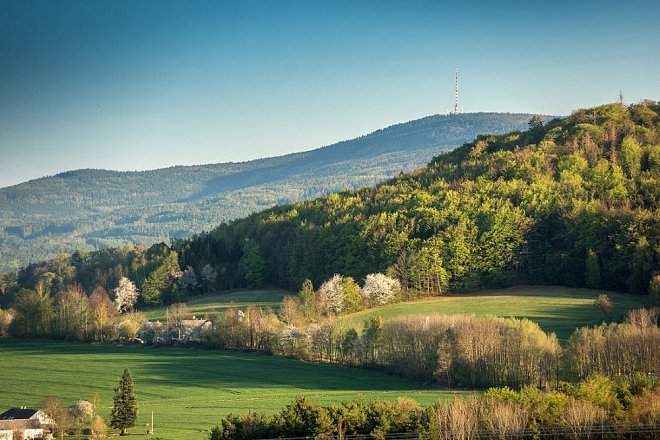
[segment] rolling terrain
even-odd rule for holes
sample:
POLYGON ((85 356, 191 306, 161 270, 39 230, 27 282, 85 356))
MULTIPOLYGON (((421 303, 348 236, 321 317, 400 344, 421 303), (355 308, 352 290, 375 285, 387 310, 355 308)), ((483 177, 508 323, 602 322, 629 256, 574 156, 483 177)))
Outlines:
MULTIPOLYGON (((621 321, 628 310, 645 306, 646 298, 642 296, 580 288, 570 288, 558 286, 523 286, 504 289, 484 290, 466 294, 447 295, 385 305, 338 317, 345 327, 352 327, 360 331, 366 320, 377 315, 387 320, 403 316, 410 316, 434 314, 465 314, 469 315, 525 318, 538 323, 545 332, 555 332, 561 341, 566 341, 575 329, 582 326, 598 325, 605 320, 621 321), (606 293, 612 302, 612 309, 607 319, 593 304, 599 293, 606 293)), ((268 290, 245 290, 199 297, 187 302, 191 312, 199 317, 207 313, 220 312, 230 307, 245 308, 252 305, 277 309, 283 297, 294 293, 278 289, 268 290)), ((163 320, 165 316, 165 306, 145 311, 146 317, 151 320, 163 320)))
POLYGON ((491 316, 525 318, 535 322, 546 332, 555 332, 562 343, 566 341, 577 327, 596 325, 609 320, 621 321, 628 310, 645 306, 645 298, 640 296, 610 292, 606 292, 613 306, 608 320, 593 304, 595 299, 602 292, 590 289, 569 288, 557 286, 526 286, 512 288, 480 291, 475 293, 428 298, 415 301, 393 304, 378 308, 370 309, 344 316, 342 320, 349 326, 360 328, 363 322, 371 317, 379 315, 385 320, 392 319, 396 317, 435 314, 464 314, 482 316, 491 316))
POLYGON ((335 191, 363 187, 424 165, 435 155, 457 147, 482 133, 501 133, 525 128, 532 114, 475 113, 450 116, 433 116, 389 127, 358 138, 309 151, 239 163, 226 163, 192 166, 180 166, 143 172, 121 172, 91 169, 71 171, 0 189, 0 270, 15 270, 28 263, 43 260, 61 252, 83 251, 131 244, 148 245, 174 237, 183 237, 216 227, 219 223, 238 218, 274 205, 312 198, 335 191))
POLYGON ((280 410, 297 396, 303 394, 314 401, 329 403, 358 399, 394 399, 405 395, 425 405, 458 393, 434 390, 430 387, 404 379, 379 373, 325 364, 310 363, 260 354, 202 350, 89 344, 45 341, 30 341, 0 338, 0 356, 11 361, 3 364, 3 388, 0 394, 0 409, 24 405, 35 408, 47 394, 59 396, 67 405, 78 399, 90 399, 95 392, 100 396, 100 414, 109 421, 113 392, 125 367, 129 368, 134 378, 139 408, 138 425, 129 432, 143 433, 153 410, 155 418, 155 437, 170 440, 193 440, 205 438, 210 426, 230 413, 241 414, 249 410, 271 414, 280 410))

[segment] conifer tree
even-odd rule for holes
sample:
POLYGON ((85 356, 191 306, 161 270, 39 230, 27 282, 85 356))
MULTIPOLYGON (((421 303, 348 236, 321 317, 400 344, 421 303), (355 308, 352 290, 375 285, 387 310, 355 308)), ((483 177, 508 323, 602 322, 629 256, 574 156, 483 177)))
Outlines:
POLYGON ((127 429, 136 425, 138 408, 133 381, 130 371, 126 367, 120 381, 119 387, 115 389, 115 394, 113 400, 113 406, 111 416, 111 427, 117 429, 121 429, 121 435, 127 434, 127 429))

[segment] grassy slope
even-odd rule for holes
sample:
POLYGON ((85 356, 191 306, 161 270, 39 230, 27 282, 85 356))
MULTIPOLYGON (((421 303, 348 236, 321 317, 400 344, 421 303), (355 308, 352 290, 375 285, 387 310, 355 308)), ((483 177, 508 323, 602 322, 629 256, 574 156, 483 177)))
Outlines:
MULTIPOLYGON (((197 316, 202 317, 206 314, 223 311, 232 306, 240 308, 245 308, 250 305, 277 308, 285 295, 295 295, 295 293, 280 289, 265 289, 261 290, 242 290, 205 296, 190 300, 186 303, 191 310, 191 312, 197 316)), ((145 311, 146 319, 153 320, 164 320, 166 307, 160 307, 145 311)))
POLYGON ((348 326, 354 326, 360 328, 365 320, 378 314, 386 320, 405 315, 411 316, 434 313, 445 314, 468 314, 526 318, 536 322, 546 331, 555 332, 560 339, 566 340, 577 327, 597 324, 603 321, 603 315, 592 304, 599 293, 607 293, 614 306, 610 315, 613 320, 621 321, 628 310, 643 306, 645 297, 628 294, 623 294, 580 288, 571 288, 555 286, 530 286, 493 290, 486 290, 471 294, 452 295, 394 304, 347 315, 342 318, 348 326))
POLYGON ((187 349, 102 345, 45 341, 30 341, 0 338, 0 356, 3 360, 0 399, 0 410, 23 405, 34 408, 45 395, 59 395, 68 404, 76 399, 89 399, 94 392, 100 393, 102 414, 108 421, 113 390, 117 385, 124 367, 129 367, 134 376, 140 409, 139 424, 134 433, 142 431, 154 410, 157 437, 182 440, 206 438, 204 431, 230 412, 241 413, 251 410, 269 413, 277 412, 297 395, 303 394, 319 402, 336 402, 363 397, 393 399, 403 394, 425 404, 450 395, 411 381, 378 373, 324 364, 317 364, 257 354, 187 349))
MULTIPOLYGON (((620 321, 628 310, 643 306, 646 297, 581 288, 571 288, 556 286, 526 286, 504 289, 479 291, 475 293, 451 295, 389 305, 344 316, 340 318, 346 325, 360 329, 366 319, 378 315, 387 320, 399 316, 411 316, 434 313, 488 315, 510 317, 527 318, 536 322, 546 331, 556 332, 560 339, 566 340, 576 327, 592 325, 602 322, 603 316, 592 304, 599 293, 607 293, 613 304, 611 319, 620 321)), ((202 316, 206 313, 220 311, 232 306, 244 308, 251 304, 277 308, 283 296, 296 294, 282 290, 265 290, 240 291, 201 297, 187 303, 195 315, 202 316)), ((165 315, 165 307, 145 312, 149 320, 163 319, 165 315)))

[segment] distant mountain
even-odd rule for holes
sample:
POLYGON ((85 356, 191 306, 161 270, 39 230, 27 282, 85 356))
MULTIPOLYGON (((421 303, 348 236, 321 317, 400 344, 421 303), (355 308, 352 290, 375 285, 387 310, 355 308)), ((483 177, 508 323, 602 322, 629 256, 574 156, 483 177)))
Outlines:
POLYGON ((238 163, 227 163, 193 166, 181 166, 142 172, 123 172, 87 169, 67 172, 0 189, 0 270, 13 270, 28 263, 45 259, 59 253, 132 244, 146 245, 214 228, 219 223, 238 218, 274 205, 309 199, 339 190, 354 189, 375 183, 422 166, 439 153, 455 148, 483 133, 497 134, 526 128, 531 114, 474 113, 448 116, 432 116, 382 129, 361 137, 305 152, 238 163))

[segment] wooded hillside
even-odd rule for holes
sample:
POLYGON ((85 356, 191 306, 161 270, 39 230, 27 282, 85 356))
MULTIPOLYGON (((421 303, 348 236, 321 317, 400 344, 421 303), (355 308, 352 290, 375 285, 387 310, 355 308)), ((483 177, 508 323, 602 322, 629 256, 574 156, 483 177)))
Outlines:
MULTIPOLYGON (((314 198, 334 191, 358 188, 378 182, 424 165, 435 155, 469 141, 481 133, 502 133, 524 127, 532 115, 518 114, 477 113, 452 116, 432 116, 382 129, 362 137, 306 152, 239 163, 227 163, 193 166, 182 166, 143 172, 121 172, 101 170, 76 170, 0 189, 0 270, 16 270, 22 266, 48 258, 62 252, 68 253, 129 245, 148 245, 174 237, 180 238, 214 228, 222 222, 240 218, 273 205, 314 198)), ((130 168, 131 158, 126 157, 126 166, 130 168)))
POLYGON ((433 295, 447 290, 505 286, 523 282, 599 288, 645 294, 654 271, 658 269, 660 174, 660 105, 651 101, 629 106, 611 104, 574 112, 569 118, 549 122, 531 121, 531 130, 500 135, 484 135, 458 149, 435 158, 426 168, 395 178, 380 185, 269 209, 187 240, 175 240, 174 247, 179 253, 181 267, 199 268, 209 263, 222 274, 217 283, 224 288, 266 283, 295 289, 307 277, 317 285, 337 272, 361 281, 368 273, 387 272, 401 280, 405 288, 433 295))

